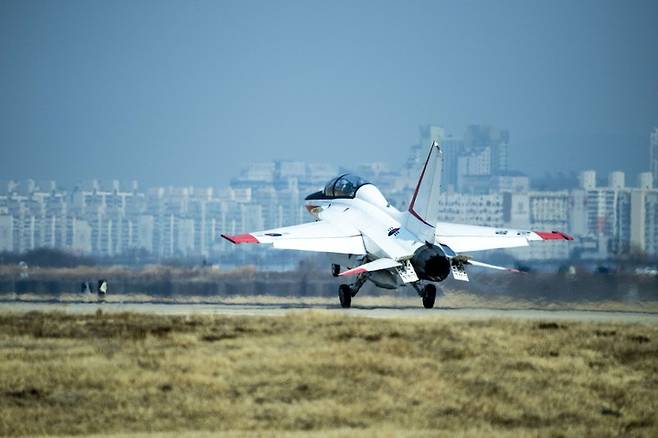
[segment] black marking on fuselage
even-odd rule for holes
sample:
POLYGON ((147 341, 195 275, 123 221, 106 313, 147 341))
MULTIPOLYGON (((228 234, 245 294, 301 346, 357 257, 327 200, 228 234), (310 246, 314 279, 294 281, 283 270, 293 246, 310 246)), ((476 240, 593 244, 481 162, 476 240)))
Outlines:
POLYGON ((400 228, 398 227, 392 227, 388 229, 388 236, 392 236, 393 235, 397 236, 399 234, 400 228))

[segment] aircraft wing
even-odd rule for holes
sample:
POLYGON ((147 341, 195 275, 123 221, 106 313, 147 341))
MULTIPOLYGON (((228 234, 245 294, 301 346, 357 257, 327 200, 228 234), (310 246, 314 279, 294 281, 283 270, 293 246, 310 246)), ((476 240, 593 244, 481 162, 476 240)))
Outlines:
POLYGON ((222 235, 220 236, 234 244, 253 243, 272 244, 273 248, 309 251, 359 255, 365 255, 366 252, 361 234, 357 229, 343 224, 339 225, 326 221, 318 221, 298 225, 238 235, 222 235))
POLYGON ((528 246, 530 241, 555 240, 574 240, 570 235, 557 231, 540 231, 518 230, 503 228, 487 227, 441 222, 437 222, 435 230, 435 243, 448 246, 451 250, 457 253, 528 246))

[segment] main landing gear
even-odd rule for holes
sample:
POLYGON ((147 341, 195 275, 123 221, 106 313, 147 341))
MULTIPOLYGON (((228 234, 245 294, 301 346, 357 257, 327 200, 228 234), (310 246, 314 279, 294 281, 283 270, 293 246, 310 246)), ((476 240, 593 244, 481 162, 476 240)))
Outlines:
POLYGON ((365 275, 361 274, 357 278, 356 282, 351 286, 346 284, 342 284, 339 286, 338 293, 340 304, 342 308, 347 308, 351 307, 351 299, 356 295, 367 279, 365 275))
POLYGON ((422 299, 422 301, 424 308, 429 309, 433 308, 435 303, 436 297, 436 286, 430 283, 425 284, 422 288, 417 283, 413 283, 413 286, 416 290, 418 294, 422 299))

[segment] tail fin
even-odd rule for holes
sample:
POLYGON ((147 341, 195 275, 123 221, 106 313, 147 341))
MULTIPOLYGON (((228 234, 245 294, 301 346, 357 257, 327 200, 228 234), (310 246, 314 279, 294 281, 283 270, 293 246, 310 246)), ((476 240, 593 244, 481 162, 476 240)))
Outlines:
POLYGON ((433 228, 438 220, 439 212, 439 207, 438 202, 439 198, 442 167, 442 152, 438 141, 434 140, 431 145, 427 159, 424 165, 408 208, 409 213, 424 224, 433 228))

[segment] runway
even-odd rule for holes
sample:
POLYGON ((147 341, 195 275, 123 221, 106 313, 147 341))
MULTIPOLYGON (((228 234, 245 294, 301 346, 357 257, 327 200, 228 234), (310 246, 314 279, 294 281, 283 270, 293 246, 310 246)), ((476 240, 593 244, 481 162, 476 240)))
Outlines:
POLYGON ((355 306, 349 309, 342 309, 338 305, 316 304, 226 304, 137 303, 125 302, 100 303, 74 302, 65 303, 51 302, 15 302, 0 302, 0 311, 18 312, 41 311, 56 311, 68 313, 96 313, 99 309, 105 312, 128 312, 170 315, 214 315, 237 316, 283 316, 303 312, 314 311, 340 314, 358 317, 385 318, 442 318, 475 319, 507 318, 533 320, 601 321, 608 322, 658 324, 658 313, 650 312, 634 312, 587 310, 563 310, 529 309, 457 308, 439 307, 432 309, 407 306, 400 307, 386 306, 355 306))

